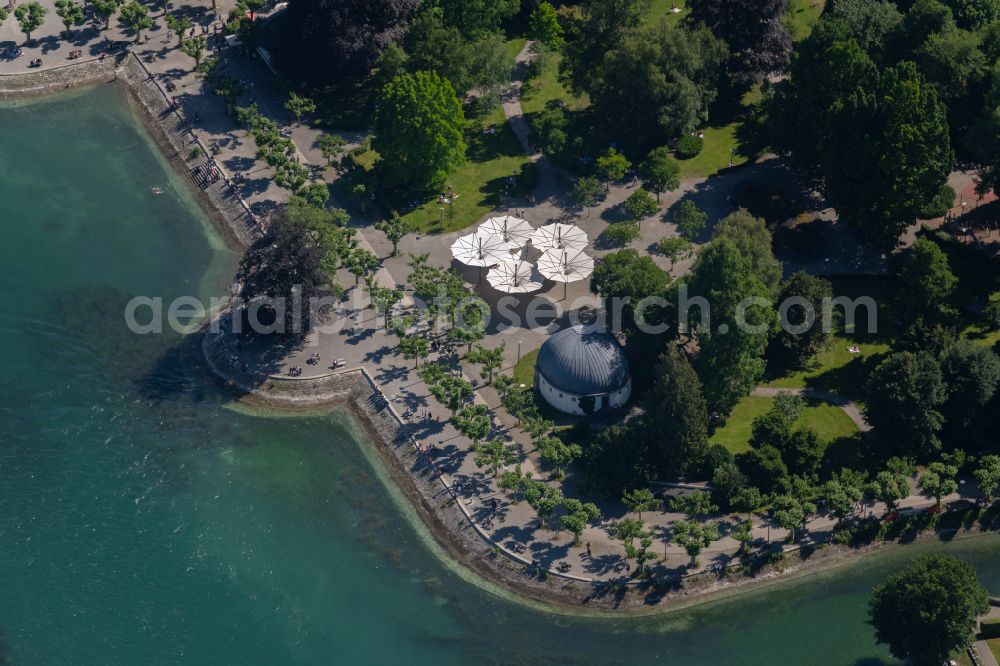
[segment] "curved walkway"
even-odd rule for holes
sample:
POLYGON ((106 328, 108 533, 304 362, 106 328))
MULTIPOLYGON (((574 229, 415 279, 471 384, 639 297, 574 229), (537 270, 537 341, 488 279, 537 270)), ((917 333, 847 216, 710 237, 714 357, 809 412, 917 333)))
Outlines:
POLYGON ((759 386, 750 394, 754 396, 772 398, 781 393, 790 393, 808 398, 830 403, 841 408, 847 416, 851 419, 861 432, 869 432, 872 428, 865 419, 857 403, 835 394, 811 388, 779 388, 759 386))

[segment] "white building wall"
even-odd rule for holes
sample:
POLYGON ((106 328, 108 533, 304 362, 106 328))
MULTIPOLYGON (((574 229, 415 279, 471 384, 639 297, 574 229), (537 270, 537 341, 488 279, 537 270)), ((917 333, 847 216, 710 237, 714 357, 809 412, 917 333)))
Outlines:
MULTIPOLYGON (((568 393, 554 386, 536 369, 535 376, 535 385, 538 391, 549 404, 562 412, 577 415, 586 415, 580 405, 580 395, 568 393)), ((631 395, 631 379, 624 386, 612 394, 594 395, 594 413, 606 408, 609 403, 612 409, 621 407, 628 401, 631 395)))

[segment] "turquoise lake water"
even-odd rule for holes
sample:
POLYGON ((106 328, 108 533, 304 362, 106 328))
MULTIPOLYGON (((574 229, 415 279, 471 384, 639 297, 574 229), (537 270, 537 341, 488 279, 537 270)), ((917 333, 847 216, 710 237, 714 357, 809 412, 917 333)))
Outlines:
POLYGON ((189 337, 132 335, 123 323, 123 306, 132 296, 224 295, 237 258, 225 248, 136 121, 120 88, 103 88, 0 108, 0 297, 0 606, 0 664, 648 664, 880 664, 887 656, 864 623, 866 594, 879 578, 921 552, 949 552, 973 561, 990 590, 1000 592, 1000 536, 897 549, 833 571, 676 613, 621 620, 571 618, 540 613, 478 589, 441 565, 392 499, 365 454, 365 444, 343 413, 289 417, 261 416, 238 410, 201 375, 189 337))

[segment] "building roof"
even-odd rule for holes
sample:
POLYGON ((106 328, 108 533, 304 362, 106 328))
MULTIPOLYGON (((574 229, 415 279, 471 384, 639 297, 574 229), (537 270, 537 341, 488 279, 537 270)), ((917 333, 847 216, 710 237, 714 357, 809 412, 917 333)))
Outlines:
POLYGON ((568 393, 579 395, 607 394, 616 391, 628 382, 630 374, 627 360, 620 344, 609 333, 578 325, 558 332, 546 341, 540 349, 535 367, 551 385, 568 393))

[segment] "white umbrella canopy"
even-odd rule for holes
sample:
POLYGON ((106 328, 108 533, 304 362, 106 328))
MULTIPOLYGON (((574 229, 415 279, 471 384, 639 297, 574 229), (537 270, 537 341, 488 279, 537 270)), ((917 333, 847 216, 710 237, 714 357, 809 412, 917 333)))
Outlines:
POLYGON ((528 293, 540 290, 543 285, 541 276, 534 270, 534 266, 528 262, 520 260, 512 260, 508 259, 491 268, 487 276, 487 280, 493 288, 509 294, 516 293, 528 293))
POLYGON ((588 238, 586 232, 575 225, 556 223, 540 227, 533 232, 531 236, 532 247, 542 251, 552 249, 581 250, 588 245, 588 238))
POLYGON ((567 250, 551 249, 544 252, 542 256, 537 259, 537 270, 547 279, 558 282, 568 283, 586 279, 594 270, 594 259, 581 250, 567 250))
POLYGON ((534 228, 530 223, 523 219, 508 215, 498 217, 491 217, 479 226, 479 232, 496 235, 508 242, 512 249, 519 249, 525 246, 531 238, 534 228))
POLYGON ((510 247, 508 243, 498 236, 477 231, 471 234, 457 238, 451 247, 453 257, 458 261, 466 265, 480 267, 492 266, 509 258, 510 247))
POLYGON ((581 250, 570 250, 548 249, 538 259, 537 267, 540 274, 549 280, 564 283, 564 299, 568 292, 568 283, 582 280, 590 276, 594 268, 594 259, 581 250))

